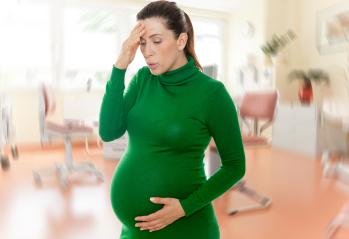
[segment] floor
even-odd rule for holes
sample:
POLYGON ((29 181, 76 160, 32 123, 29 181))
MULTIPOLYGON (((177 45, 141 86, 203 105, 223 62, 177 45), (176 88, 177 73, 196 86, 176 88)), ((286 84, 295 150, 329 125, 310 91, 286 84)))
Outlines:
MULTIPOLYGON (((20 156, 18 160, 11 159, 11 166, 9 170, 5 171, 0 170, 0 239, 95 239, 99 238, 108 239, 118 239, 121 229, 121 223, 114 217, 109 201, 109 184, 114 169, 117 165, 118 160, 105 160, 98 149, 91 149, 92 155, 86 155, 82 147, 74 150, 74 157, 87 159, 94 163, 104 174, 107 179, 102 183, 96 183, 93 178, 87 178, 84 182, 73 178, 72 185, 65 191, 59 188, 57 182, 54 177, 46 179, 41 187, 37 187, 33 182, 32 173, 33 169, 48 167, 55 162, 61 161, 64 155, 62 149, 51 149, 19 150, 20 156)), ((324 238, 325 229, 329 222, 339 211, 344 203, 349 200, 349 186, 334 179, 323 177, 320 161, 313 158, 295 154, 281 150, 264 147, 246 149, 247 167, 246 178, 249 185, 272 197, 273 201, 271 207, 263 210, 229 216, 225 212, 238 202, 234 199, 239 198, 234 191, 229 191, 214 201, 214 205, 221 232, 221 239, 315 239, 324 238)), ((339 231, 337 238, 349 238, 349 229, 344 229, 339 231)))

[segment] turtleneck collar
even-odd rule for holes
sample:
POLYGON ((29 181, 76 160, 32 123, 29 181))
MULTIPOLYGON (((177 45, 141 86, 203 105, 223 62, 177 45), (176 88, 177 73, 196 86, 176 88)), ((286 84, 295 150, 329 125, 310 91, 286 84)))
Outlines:
POLYGON ((181 85, 193 80, 193 74, 194 74, 199 70, 195 65, 194 59, 190 56, 188 58, 188 62, 184 65, 174 70, 169 71, 164 73, 157 76, 161 84, 166 85, 181 85))

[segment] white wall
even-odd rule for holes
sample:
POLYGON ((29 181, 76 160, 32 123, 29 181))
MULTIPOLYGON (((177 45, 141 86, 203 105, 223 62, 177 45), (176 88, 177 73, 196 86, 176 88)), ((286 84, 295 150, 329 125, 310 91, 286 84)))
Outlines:
POLYGON ((240 93, 241 89, 237 77, 237 68, 238 68, 245 63, 247 54, 251 54, 255 56, 257 65, 261 66, 263 57, 260 47, 265 37, 265 27, 266 23, 265 14, 266 10, 265 7, 264 0, 252 0, 245 4, 242 4, 239 9, 231 13, 229 20, 229 26, 227 30, 229 32, 228 57, 228 79, 226 84, 233 96, 240 93), (251 37, 244 36, 241 32, 244 22, 250 22, 254 28, 254 35, 251 37))
POLYGON ((331 84, 329 88, 324 85, 314 85, 314 103, 321 104, 323 98, 328 97, 334 97, 343 99, 348 98, 347 85, 346 79, 347 75, 343 69, 348 65, 347 52, 336 53, 325 55, 320 55, 316 47, 316 15, 319 11, 327 8, 339 3, 345 2, 341 0, 308 0, 304 1, 300 0, 286 0, 282 1, 274 0, 269 0, 267 28, 266 34, 270 36, 273 32, 278 33, 282 33, 290 28, 294 30, 298 36, 296 41, 287 46, 282 53, 282 57, 285 61, 277 67, 277 72, 276 87, 279 89, 282 101, 291 102, 298 102, 297 93, 298 87, 297 82, 289 83, 286 78, 288 72, 292 69, 298 68, 300 69, 317 68, 321 68, 327 71, 330 75, 331 79, 331 84))
POLYGON ((349 63, 346 57, 348 52, 344 52, 325 55, 320 55, 317 50, 315 45, 316 39, 316 15, 318 11, 325 9, 339 3, 343 3, 346 1, 340 0, 312 0, 302 1, 298 0, 299 4, 299 15, 301 20, 301 24, 299 24, 299 42, 298 53, 295 59, 295 63, 300 61, 303 67, 319 67, 328 70, 331 75, 331 86, 329 90, 316 87, 314 92, 316 101, 321 103, 321 98, 327 95, 330 97, 347 98, 349 97, 346 86, 349 82, 345 83, 345 76, 343 70, 349 63))
POLYGON ((286 47, 281 53, 276 64, 274 75, 276 88, 280 91, 281 101, 286 102, 297 102, 298 82, 288 82, 287 75, 290 70, 297 68, 303 69, 314 68, 322 68, 328 71, 332 79, 330 88, 323 85, 314 85, 314 103, 321 104, 323 97, 329 97, 346 98, 349 96, 347 90, 349 86, 346 80, 347 75, 343 69, 348 66, 348 51, 346 52, 324 55, 319 54, 316 47, 316 15, 319 10, 325 9, 336 4, 346 2, 342 0, 255 0, 247 3, 237 10, 231 13, 229 25, 229 53, 228 62, 229 66, 228 79, 228 85, 232 95, 237 94, 240 90, 235 73, 237 67, 244 63, 244 56, 250 52, 257 56, 257 65, 262 68, 264 64, 264 56, 260 49, 261 45, 271 38, 273 34, 284 34, 288 29, 292 29, 297 34, 297 39, 286 47), (255 35, 251 38, 246 38, 240 35, 240 26, 243 21, 249 21, 255 26, 255 35))

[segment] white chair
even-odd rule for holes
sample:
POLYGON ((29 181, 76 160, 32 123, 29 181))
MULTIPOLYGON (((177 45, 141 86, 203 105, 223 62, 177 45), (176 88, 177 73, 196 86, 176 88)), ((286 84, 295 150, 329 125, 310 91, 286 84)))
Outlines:
MULTIPOLYGON (((349 149, 349 107, 348 109, 349 101, 347 100, 324 100, 321 112, 322 125, 324 129, 325 140, 324 141, 324 148, 322 156, 323 173, 327 177, 333 177, 344 183, 349 184, 349 159, 348 155, 349 149)), ((341 228, 349 226, 349 203, 346 203, 341 210, 331 221, 326 229, 326 239, 334 239, 337 233, 341 228)))
POLYGON ((95 168, 95 166, 90 162, 80 162, 78 163, 73 161, 72 148, 72 138, 85 138, 92 134, 93 130, 92 128, 84 125, 79 121, 75 122, 73 121, 55 122, 48 119, 47 117, 53 114, 56 107, 54 98, 49 88, 45 85, 41 85, 39 92, 39 121, 41 137, 41 143, 42 145, 48 142, 55 138, 59 138, 64 140, 65 158, 63 164, 57 164, 52 168, 33 171, 33 176, 36 183, 41 185, 43 176, 58 175, 60 185, 63 187, 67 187, 69 182, 69 177, 74 173, 86 173, 94 175, 98 181, 103 181, 104 179, 103 174, 95 168))
POLYGON ((349 183, 349 113, 349 101, 340 100, 324 100, 321 112, 322 126, 324 130, 324 144, 322 156, 323 171, 325 176, 334 176, 336 177, 344 182, 349 183))
POLYGON ((346 204, 345 204, 337 215, 333 219, 329 224, 326 229, 326 234, 325 238, 328 239, 334 239, 336 235, 339 231, 341 229, 344 227, 348 228, 349 226, 349 203, 348 203, 346 204))
POLYGON ((15 128, 13 123, 12 112, 12 106, 8 98, 5 94, 0 92, 0 162, 2 170, 6 170, 10 167, 10 163, 8 155, 5 154, 5 150, 4 150, 8 144, 11 148, 12 159, 18 159, 18 149, 16 145, 14 140, 15 136, 15 128))

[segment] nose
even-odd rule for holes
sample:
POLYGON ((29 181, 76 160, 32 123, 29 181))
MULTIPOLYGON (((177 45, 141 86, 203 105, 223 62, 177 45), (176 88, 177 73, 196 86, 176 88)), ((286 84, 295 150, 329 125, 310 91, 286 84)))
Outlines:
POLYGON ((152 48, 151 44, 148 43, 147 42, 143 48, 143 54, 145 58, 147 58, 153 55, 154 53, 153 49, 152 48))

